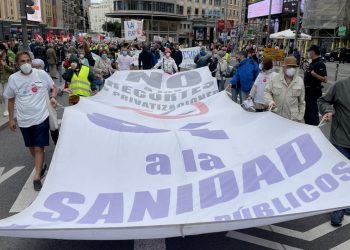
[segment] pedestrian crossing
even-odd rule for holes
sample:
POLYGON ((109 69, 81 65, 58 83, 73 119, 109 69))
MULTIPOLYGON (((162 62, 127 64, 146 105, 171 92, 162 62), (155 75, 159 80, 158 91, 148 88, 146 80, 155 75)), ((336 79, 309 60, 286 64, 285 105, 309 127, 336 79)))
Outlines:
MULTIPOLYGON (((340 240, 330 248, 316 247, 319 240, 329 237, 333 240, 338 229, 343 234, 349 235, 350 227, 350 217, 345 217, 342 227, 338 228, 332 227, 328 221, 322 223, 306 231, 300 231, 277 225, 270 225, 248 230, 231 231, 222 233, 219 238, 216 234, 210 234, 199 236, 188 236, 184 238, 175 238, 170 240, 166 239, 133 240, 133 250, 163 250, 183 249, 174 247, 174 242, 178 242, 209 239, 212 237, 219 242, 229 242, 233 249, 274 249, 279 250, 322 249, 346 250, 350 249, 350 243, 349 236, 340 240), (267 232, 269 236, 262 236, 254 230, 267 232), (290 239, 284 243, 284 238, 290 239)), ((9 211, 10 214, 21 212, 33 202, 39 193, 34 191, 32 181, 34 174, 34 169, 26 181, 9 211)), ((209 246, 205 244, 199 249, 197 244, 191 245, 186 245, 185 249, 216 250, 222 250, 219 243, 217 247, 209 246)), ((13 175, 21 170, 24 166, 13 168, 5 173, 13 175)), ((6 178, 0 169, 0 178, 6 178)), ((45 178, 43 182, 45 186, 45 178)), ((124 250, 132 250, 128 248, 124 250)))

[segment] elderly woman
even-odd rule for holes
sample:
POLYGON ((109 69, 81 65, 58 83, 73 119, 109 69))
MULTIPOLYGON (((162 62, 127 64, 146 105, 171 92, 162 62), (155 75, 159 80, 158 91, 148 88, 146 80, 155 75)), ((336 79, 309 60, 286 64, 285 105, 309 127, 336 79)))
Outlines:
POLYGON ((95 64, 94 70, 95 69, 96 84, 99 88, 100 89, 102 88, 104 80, 106 79, 114 73, 115 69, 112 68, 112 63, 110 59, 108 58, 108 54, 107 50, 103 50, 101 54, 101 57, 95 64))
POLYGON ((292 56, 285 58, 282 70, 278 75, 273 76, 271 80, 267 85, 265 89, 265 99, 270 109, 274 109, 274 112, 283 117, 294 121, 301 122, 303 119, 305 111, 305 94, 304 83, 301 77, 298 76, 297 71, 298 67, 296 58, 292 56))

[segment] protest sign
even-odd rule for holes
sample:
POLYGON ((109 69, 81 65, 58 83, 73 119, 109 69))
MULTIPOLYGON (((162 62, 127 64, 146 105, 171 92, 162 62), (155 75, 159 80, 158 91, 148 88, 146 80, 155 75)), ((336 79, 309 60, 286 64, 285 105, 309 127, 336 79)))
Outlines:
POLYGON ((197 54, 199 54, 200 50, 200 47, 190 47, 192 48, 187 48, 181 49, 182 54, 183 56, 183 60, 180 66, 182 68, 190 68, 190 69, 195 67, 194 59, 197 54))
POLYGON ((128 40, 133 40, 139 37, 143 36, 143 20, 139 21, 140 20, 131 20, 129 21, 124 21, 124 25, 125 39, 128 40))
POLYGON ((103 90, 95 96, 88 98, 81 98, 79 104, 65 109, 59 140, 42 190, 36 200, 22 212, 0 221, 0 236, 70 239, 109 240, 174 237, 196 234, 233 230, 270 224, 317 214, 349 206, 348 192, 350 185, 350 163, 328 141, 318 128, 290 121, 270 112, 258 113, 246 112, 223 92, 218 93, 207 68, 203 68, 169 76, 158 70, 117 72, 107 81, 103 90))

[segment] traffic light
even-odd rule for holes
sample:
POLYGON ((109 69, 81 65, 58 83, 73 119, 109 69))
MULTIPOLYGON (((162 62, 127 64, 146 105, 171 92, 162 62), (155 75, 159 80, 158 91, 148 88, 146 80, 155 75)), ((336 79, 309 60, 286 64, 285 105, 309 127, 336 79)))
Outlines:
POLYGON ((291 19, 290 29, 294 31, 295 29, 296 31, 297 20, 298 19, 294 17, 292 18, 291 19))
POLYGON ((33 14, 35 13, 35 9, 33 8, 35 4, 34 0, 24 0, 26 9, 26 13, 29 14, 33 14))

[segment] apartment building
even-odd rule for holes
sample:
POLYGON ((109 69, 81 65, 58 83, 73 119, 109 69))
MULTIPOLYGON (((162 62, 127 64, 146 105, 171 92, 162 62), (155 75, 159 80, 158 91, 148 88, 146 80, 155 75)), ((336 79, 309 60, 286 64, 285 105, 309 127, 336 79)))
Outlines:
POLYGON ((178 0, 174 1, 170 0, 114 0, 112 12, 106 13, 106 17, 121 18, 122 21, 132 19, 144 19, 144 29, 147 37, 151 42, 154 36, 160 36, 167 40, 187 44, 190 46, 197 42, 205 44, 215 41, 224 30, 226 20, 226 27, 228 32, 239 23, 242 17, 242 0, 228 0, 227 4, 224 0, 178 0), (218 25, 224 21, 224 26, 218 25))

